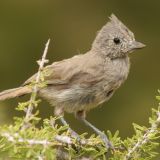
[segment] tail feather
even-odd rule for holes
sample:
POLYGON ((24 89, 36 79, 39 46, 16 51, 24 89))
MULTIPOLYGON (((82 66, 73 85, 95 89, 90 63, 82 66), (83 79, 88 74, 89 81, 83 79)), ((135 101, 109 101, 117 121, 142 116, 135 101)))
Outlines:
POLYGON ((0 101, 2 101, 8 99, 13 98, 24 95, 30 93, 31 93, 31 88, 30 88, 27 86, 22 86, 24 87, 13 88, 15 89, 10 89, 0 92, 0 101))

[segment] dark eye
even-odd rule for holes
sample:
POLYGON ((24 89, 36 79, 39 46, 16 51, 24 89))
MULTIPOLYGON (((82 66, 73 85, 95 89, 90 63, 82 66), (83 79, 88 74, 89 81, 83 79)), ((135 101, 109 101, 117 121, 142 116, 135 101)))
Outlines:
POLYGON ((120 44, 121 42, 119 38, 114 38, 113 40, 115 44, 120 44))

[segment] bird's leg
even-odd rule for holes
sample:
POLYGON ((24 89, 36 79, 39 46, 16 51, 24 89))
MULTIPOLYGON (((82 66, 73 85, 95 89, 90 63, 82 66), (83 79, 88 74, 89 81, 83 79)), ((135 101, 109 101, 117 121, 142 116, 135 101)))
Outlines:
POLYGON ((114 149, 113 145, 109 140, 105 134, 93 125, 85 119, 85 115, 86 115, 85 111, 80 111, 76 113, 76 117, 82 121, 82 123, 83 121, 85 125, 91 128, 94 132, 100 136, 104 143, 107 149, 109 148, 114 149))
POLYGON ((73 130, 70 128, 70 126, 64 118, 64 112, 63 107, 55 107, 54 111, 54 115, 58 117, 60 116, 60 120, 61 122, 64 126, 68 126, 68 129, 71 134, 72 137, 77 138, 78 141, 80 138, 78 134, 73 130))
POLYGON ((110 148, 113 149, 114 148, 112 144, 109 140, 105 133, 104 133, 97 128, 85 119, 82 119, 82 120, 85 124, 86 125, 90 127, 92 130, 93 128, 93 131, 99 135, 103 141, 106 147, 106 148, 110 148))
POLYGON ((71 133, 71 137, 72 135, 73 137, 78 139, 79 141, 80 138, 78 134, 73 130, 70 128, 70 126, 64 118, 65 117, 60 117, 60 119, 61 123, 65 126, 68 126, 69 132, 71 133))

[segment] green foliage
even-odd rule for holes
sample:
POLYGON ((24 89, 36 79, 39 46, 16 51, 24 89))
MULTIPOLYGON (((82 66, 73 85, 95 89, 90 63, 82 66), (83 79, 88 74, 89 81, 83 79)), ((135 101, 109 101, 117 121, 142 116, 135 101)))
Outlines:
MULTIPOLYGON (((80 135, 81 142, 77 141, 77 139, 71 136, 67 126, 61 126, 57 125, 57 121, 60 117, 52 117, 43 120, 43 124, 40 128, 36 126, 40 122, 41 118, 38 117, 38 111, 31 115, 28 121, 29 123, 26 128, 23 128, 24 122, 24 117, 14 117, 14 125, 6 125, 0 127, 0 159, 27 159, 25 160, 34 159, 32 160, 43 159, 52 160, 60 158, 65 159, 80 159, 83 157, 88 157, 91 159, 99 159, 106 160, 104 159, 115 160, 123 159, 126 160, 137 160, 135 159, 144 160, 148 160, 152 159, 157 156, 156 148, 159 146, 158 140, 160 135, 159 134, 160 112, 160 106, 157 110, 152 108, 152 115, 149 119, 150 127, 148 128, 134 123, 133 125, 135 133, 131 138, 127 138, 122 141, 117 130, 115 134, 113 134, 109 131, 107 133, 110 140, 113 144, 115 148, 114 150, 106 149, 103 143, 99 137, 92 135, 87 140, 86 133, 80 135)), ((25 103, 20 103, 16 109, 20 111, 26 111, 29 102, 23 102, 25 103)), ((41 102, 37 99, 34 103, 35 107, 41 102)))
MULTIPOLYGON (((104 156, 106 152, 106 150, 102 144, 100 139, 93 136, 89 138, 87 143, 80 144, 75 140, 77 139, 72 138, 68 130, 68 126, 57 126, 56 122, 58 118, 52 117, 49 118, 51 119, 46 119, 43 121, 43 125, 39 128, 36 127, 35 123, 30 123, 30 126, 26 129, 21 129, 23 124, 23 118, 15 118, 15 124, 13 125, 8 126, 4 126, 0 128, 0 153, 1 157, 16 159, 38 159, 38 157, 49 160, 56 159, 57 154, 58 150, 62 150, 66 154, 69 159, 77 158, 85 155, 87 156, 91 156, 95 158, 104 156), (57 140, 56 136, 61 136, 58 138, 66 138, 66 141, 62 140, 57 140)), ((81 139, 85 141, 85 135, 87 134, 83 134, 82 136, 81 134, 81 139)), ((41 119, 35 116, 35 118, 37 122, 41 119)))

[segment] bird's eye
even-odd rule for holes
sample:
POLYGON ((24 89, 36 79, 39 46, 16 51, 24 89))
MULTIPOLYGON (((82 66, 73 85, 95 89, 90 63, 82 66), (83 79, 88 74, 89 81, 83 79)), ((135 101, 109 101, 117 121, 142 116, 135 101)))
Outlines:
POLYGON ((116 45, 117 43, 117 45, 121 43, 119 42, 121 42, 119 38, 114 38, 113 40, 116 45))

